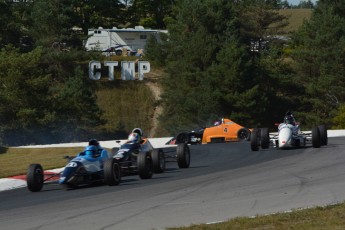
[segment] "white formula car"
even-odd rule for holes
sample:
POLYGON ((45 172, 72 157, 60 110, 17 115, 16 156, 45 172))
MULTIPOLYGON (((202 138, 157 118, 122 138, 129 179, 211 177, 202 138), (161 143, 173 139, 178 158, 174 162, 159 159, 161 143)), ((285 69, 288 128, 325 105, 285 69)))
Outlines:
POLYGON ((270 145, 276 148, 282 149, 304 147, 311 142, 313 148, 318 148, 323 145, 327 145, 328 141, 327 130, 325 125, 321 125, 312 128, 312 131, 305 132, 301 132, 298 124, 294 125, 290 124, 280 123, 278 126, 278 133, 269 133, 268 128, 254 129, 251 134, 251 151, 258 151, 260 146, 263 149, 268 149, 270 145))

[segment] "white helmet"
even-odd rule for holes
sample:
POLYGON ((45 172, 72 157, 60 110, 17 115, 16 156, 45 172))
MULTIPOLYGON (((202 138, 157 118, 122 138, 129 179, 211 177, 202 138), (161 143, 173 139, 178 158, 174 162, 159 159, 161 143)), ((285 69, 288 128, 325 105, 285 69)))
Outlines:
POLYGON ((131 133, 128 138, 129 141, 133 143, 138 143, 140 138, 139 137, 138 133, 131 133))
POLYGON ((143 132, 141 128, 134 128, 132 131, 132 133, 137 133, 141 138, 143 136, 143 132))

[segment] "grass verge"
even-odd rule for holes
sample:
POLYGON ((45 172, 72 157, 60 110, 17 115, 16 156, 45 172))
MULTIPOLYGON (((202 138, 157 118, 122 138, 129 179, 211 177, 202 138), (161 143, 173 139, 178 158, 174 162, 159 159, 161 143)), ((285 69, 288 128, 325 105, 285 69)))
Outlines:
POLYGON ((267 230, 271 229, 278 230, 292 229, 301 230, 299 229, 308 230, 326 230, 345 229, 345 204, 337 204, 335 205, 331 205, 324 207, 319 207, 294 211, 287 213, 283 213, 261 216, 257 216, 254 218, 243 217, 235 218, 225 222, 213 224, 193 225, 188 227, 168 228, 168 230, 230 230, 242 229, 249 230, 267 230))
POLYGON ((0 178, 5 178, 10 176, 21 175, 26 174, 27 169, 30 164, 34 163, 38 163, 42 165, 45 170, 50 169, 59 168, 65 166, 67 160, 62 158, 67 155, 74 156, 80 152, 85 148, 81 147, 74 147, 72 148, 4 148, 0 156, 0 178))

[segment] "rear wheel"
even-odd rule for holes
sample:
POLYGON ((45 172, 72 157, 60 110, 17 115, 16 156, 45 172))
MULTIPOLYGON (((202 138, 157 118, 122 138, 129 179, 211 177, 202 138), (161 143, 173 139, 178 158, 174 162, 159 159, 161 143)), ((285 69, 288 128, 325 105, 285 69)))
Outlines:
POLYGON ((250 143, 252 152, 253 151, 257 151, 259 150, 259 146, 258 133, 259 130, 255 129, 251 132, 250 143))
POLYGON ((43 187, 44 177, 44 172, 42 166, 39 164, 31 164, 28 169, 27 172, 27 188, 32 192, 36 192, 41 191, 42 187, 43 187))
POLYGON ((104 182, 110 186, 118 185, 120 183, 121 179, 121 171, 120 166, 117 160, 113 158, 105 160, 104 165, 104 182))
POLYGON ((320 137, 321 145, 326 145, 328 144, 328 140, 327 129, 325 125, 319 125, 318 128, 320 133, 320 137))
POLYGON ((320 132, 318 128, 319 127, 313 127, 312 130, 312 146, 315 148, 319 148, 321 145, 320 132))
POLYGON ((270 143, 269 137, 269 133, 268 128, 261 128, 261 148, 264 149, 268 149, 269 147, 269 141, 270 143))
POLYGON ((154 173, 163 173, 165 170, 165 157, 164 153, 162 149, 154 149, 152 152, 152 159, 154 171, 154 173))
POLYGON ((188 145, 186 144, 179 144, 177 147, 177 163, 180 169, 181 168, 189 168, 190 162, 190 150, 188 145))
POLYGON ((237 138, 241 141, 249 141, 250 139, 250 135, 251 135, 249 130, 246 128, 242 128, 238 130, 237 134, 237 138))
POLYGON ((148 152, 140 152, 137 158, 138 172, 141 179, 148 179, 152 178, 153 172, 153 167, 152 158, 148 152))

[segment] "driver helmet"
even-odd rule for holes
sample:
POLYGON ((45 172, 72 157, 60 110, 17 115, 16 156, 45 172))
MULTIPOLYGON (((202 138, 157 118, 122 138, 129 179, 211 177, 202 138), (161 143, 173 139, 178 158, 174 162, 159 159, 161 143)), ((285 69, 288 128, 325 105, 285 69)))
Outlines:
POLYGON ((88 146, 85 148, 85 154, 86 156, 97 157, 98 153, 96 146, 92 145, 88 146))
POLYGON ((218 120, 214 122, 214 126, 217 126, 221 124, 221 122, 222 121, 218 120))
POLYGON ((138 137, 141 137, 143 136, 143 132, 141 128, 134 128, 132 131, 132 133, 136 133, 140 136, 138 137))
POLYGON ((94 146, 98 147, 99 146, 99 142, 95 139, 90 139, 89 142, 89 146, 94 146))
POLYGON ((288 116, 287 114, 284 118, 284 123, 288 124, 295 125, 295 121, 292 115, 290 113, 288 116))
POLYGON ((133 143, 139 143, 140 139, 138 133, 134 133, 136 132, 132 133, 131 133, 128 138, 128 142, 129 141, 133 143))

